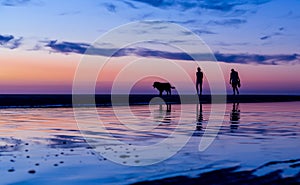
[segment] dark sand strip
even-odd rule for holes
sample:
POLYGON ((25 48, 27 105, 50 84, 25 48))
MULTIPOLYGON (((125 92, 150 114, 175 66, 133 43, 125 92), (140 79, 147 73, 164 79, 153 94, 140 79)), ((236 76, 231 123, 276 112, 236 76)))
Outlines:
MULTIPOLYGON (((95 97, 91 95, 76 95, 75 97, 71 95, 0 95, 0 108, 14 108, 18 107, 23 108, 46 107, 46 108, 53 107, 62 107, 85 106, 93 106, 95 102, 97 106, 112 106, 111 95, 95 95, 95 97), (75 100, 76 103, 74 104, 73 100, 75 100)), ((201 103, 212 103, 212 99, 214 103, 230 103, 234 102, 245 103, 272 102, 300 101, 300 95, 241 95, 237 96, 229 95, 225 96, 219 95, 214 95, 213 97, 209 95, 198 96, 201 103)), ((148 105, 150 101, 155 104, 163 103, 158 100, 159 96, 155 95, 130 95, 129 98, 125 95, 114 95, 114 105, 127 105, 128 103, 131 105, 148 105), (154 98, 159 101, 151 101, 154 98)), ((168 96, 165 95, 161 97, 166 103, 172 104, 189 103, 195 104, 198 101, 196 96, 186 95, 180 96, 176 95, 168 96)))

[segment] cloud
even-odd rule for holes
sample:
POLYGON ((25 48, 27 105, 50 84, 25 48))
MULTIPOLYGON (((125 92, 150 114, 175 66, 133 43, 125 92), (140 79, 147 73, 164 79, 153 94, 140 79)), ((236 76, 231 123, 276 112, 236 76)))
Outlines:
MULTIPOLYGON (((114 48, 100 48, 94 47, 89 44, 85 43, 59 42, 54 40, 49 42, 44 46, 51 48, 52 51, 67 54, 74 53, 78 54, 95 55, 109 57, 116 57, 133 56, 151 58, 160 58, 173 60, 192 61, 195 59, 191 56, 196 56, 199 61, 204 61, 211 60, 211 54, 201 53, 194 53, 190 55, 186 53, 182 52, 177 52, 157 50, 140 47, 130 48, 120 48, 122 49, 114 48)), ((245 53, 229 54, 216 52, 214 55, 217 61, 229 63, 252 64, 274 65, 287 64, 300 64, 300 54, 279 54, 273 55, 251 54, 245 53)))
POLYGON ((182 34, 185 35, 191 35, 193 33, 198 35, 209 34, 218 34, 215 32, 213 32, 209 30, 203 29, 196 29, 192 30, 192 32, 188 31, 183 31, 182 34))
POLYGON ((63 42, 57 42, 57 40, 51 40, 53 41, 48 41, 48 43, 44 46, 51 48, 53 51, 61 53, 65 53, 66 54, 71 53, 84 54, 86 51, 90 46, 90 45, 85 43, 81 43, 63 42))
POLYGON ((206 34, 218 34, 215 32, 213 32, 209 30, 201 29, 197 29, 193 30, 194 33, 199 35, 206 34))
POLYGON ((265 40, 271 38, 271 36, 264 36, 259 39, 261 40, 265 40))
POLYGON ((6 6, 20 6, 28 4, 30 1, 31 0, 2 0, 1 2, 0 0, 1 4, 1 5, 6 6))
POLYGON ((272 0, 254 0, 256 1, 248 0, 225 0, 219 1, 209 0, 205 0, 203 1, 199 1, 202 2, 200 6, 204 8, 212 10, 216 10, 224 12, 234 11, 236 7, 246 5, 259 5, 267 3, 271 1, 272 0))
POLYGON ((271 38, 275 36, 278 36, 284 34, 282 32, 284 31, 284 27, 280 27, 279 29, 278 27, 278 31, 270 34, 268 35, 267 35, 260 37, 260 40, 266 40, 271 38))
POLYGON ((247 21, 243 19, 226 19, 224 20, 220 20, 210 21, 206 24, 214 25, 227 26, 235 26, 246 23, 247 21))
POLYGON ((169 7, 167 8, 174 7, 179 8, 183 10, 194 9, 204 9, 225 12, 235 11, 237 6, 250 5, 259 5, 267 3, 271 1, 272 0, 254 0, 256 1, 250 0, 224 0, 220 1, 212 0, 200 0, 202 1, 196 0, 188 0, 190 1, 182 0, 131 0, 139 3, 143 3, 151 6, 163 9, 164 8, 169 7))
POLYGON ((157 58, 155 57, 163 58, 172 59, 191 60, 191 57, 184 53, 177 53, 162 51, 146 49, 147 48, 124 48, 120 49, 114 48, 96 48, 91 46, 91 45, 84 43, 61 42, 57 42, 57 40, 52 40, 54 41, 48 41, 48 43, 44 46, 51 48, 52 51, 67 54, 73 53, 80 54, 96 55, 105 56, 119 57, 126 56, 133 56, 148 57, 152 57, 157 58))
POLYGON ((136 56, 143 57, 164 58, 169 59, 188 60, 192 60, 192 59, 189 55, 185 53, 154 50, 139 47, 135 48, 124 48, 120 49, 116 48, 98 48, 94 47, 89 44, 85 43, 78 43, 68 42, 62 41, 64 42, 59 42, 56 40, 51 40, 53 41, 48 41, 45 47, 49 47, 53 52, 56 52, 65 54, 69 54, 73 53, 78 54, 97 55, 111 57, 136 56))
POLYGON ((215 45, 227 47, 234 46, 246 46, 251 44, 247 42, 229 42, 231 43, 223 42, 216 42, 215 45))
POLYGON ((68 12, 63 12, 57 15, 62 16, 75 15, 82 13, 79 11, 70 11, 68 12))
POLYGON ((195 24, 196 22, 196 20, 187 20, 185 21, 168 21, 168 22, 176 24, 195 24))
POLYGON ((117 9, 116 5, 115 5, 111 3, 104 3, 103 5, 109 12, 116 13, 116 7, 117 9))
POLYGON ((14 36, 11 35, 7 36, 0 35, 0 45, 3 45, 7 43, 13 39, 14 39, 14 36))
POLYGON ((270 55, 250 54, 229 54, 215 53, 215 56, 218 61, 220 61, 230 63, 252 64, 258 64, 273 65, 288 64, 286 63, 295 64, 299 64, 300 62, 300 55, 298 54, 284 54, 270 55))
POLYGON ((225 12, 230 11, 237 5, 236 3, 223 1, 204 1, 204 3, 200 5, 202 8, 214 10, 225 11, 225 12))
POLYGON ((12 35, 4 36, 6 35, 0 35, 0 46, 5 47, 3 48, 15 49, 19 47, 22 43, 21 42, 23 38, 22 37, 18 38, 16 38, 12 35))
POLYGON ((32 48, 26 50, 29 51, 38 51, 43 50, 43 46, 39 44, 37 44, 32 47, 32 48))
POLYGON ((182 0, 132 0, 141 3, 147 4, 154 7, 161 8, 172 7, 176 7, 185 10, 196 8, 199 8, 217 10, 226 11, 230 10, 234 9, 232 8, 238 4, 233 2, 235 1, 217 1, 205 0, 201 1, 193 0, 188 1, 182 0))
POLYGON ((139 8, 132 3, 127 1, 123 1, 123 3, 127 5, 129 7, 134 9, 138 9, 139 8))
POLYGON ((171 2, 169 2, 162 0, 132 0, 134 1, 143 3, 156 7, 161 7, 170 6, 174 3, 171 2))

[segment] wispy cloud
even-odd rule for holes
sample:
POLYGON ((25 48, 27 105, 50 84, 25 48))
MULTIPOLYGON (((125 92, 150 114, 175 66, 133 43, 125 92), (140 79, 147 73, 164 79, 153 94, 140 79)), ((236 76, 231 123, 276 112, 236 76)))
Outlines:
POLYGON ((127 5, 129 7, 134 9, 138 9, 139 8, 132 3, 128 1, 123 1, 123 3, 127 5))
POLYGON ((184 10, 193 9, 205 9, 219 11, 224 12, 237 11, 236 7, 242 6, 245 5, 259 5, 267 3, 271 1, 272 0, 254 0, 256 1, 248 0, 224 0, 220 1, 204 0, 198 1, 200 0, 192 0, 188 1, 184 0, 132 0, 139 3, 149 4, 148 5, 159 8, 174 7, 179 8, 184 10))
POLYGON ((194 33, 199 35, 208 34, 218 34, 215 32, 211 31, 207 29, 196 29, 192 31, 194 32, 194 33))
POLYGON ((225 12, 234 11, 238 10, 234 8, 239 7, 245 5, 259 5, 267 3, 271 1, 272 0, 254 0, 256 1, 248 0, 225 0, 219 1, 205 0, 199 2, 201 7, 208 9, 221 11, 225 12))
POLYGON ((57 15, 61 16, 74 15, 80 14, 82 12, 78 11, 66 11, 68 12, 63 12, 57 15))
POLYGON ((103 3, 103 5, 109 12, 116 13, 116 7, 117 9, 116 5, 115 5, 111 3, 103 3))
POLYGON ((196 22, 196 20, 189 20, 181 21, 175 20, 177 21, 169 21, 167 22, 178 24, 195 24, 196 22))
POLYGON ((247 46, 252 44, 248 42, 216 42, 215 45, 220 46, 226 47, 235 46, 247 46))
POLYGON ((31 0, 2 0, 1 2, 0 0, 1 4, 1 5, 6 6, 20 6, 28 4, 30 1, 31 0))
POLYGON ((55 52, 64 53, 66 54, 71 53, 84 54, 86 51, 90 46, 89 44, 83 43, 64 42, 57 42, 57 40, 51 40, 53 41, 48 41, 48 42, 45 46, 50 48, 55 52))
POLYGON ((136 0, 132 0, 141 3, 147 4, 154 7, 161 8, 172 7, 176 7, 185 10, 196 8, 210 9, 215 10, 219 10, 224 11, 233 10, 231 9, 238 4, 233 1, 215 1, 205 0, 201 1, 193 0, 188 1, 180 0, 136 0))
POLYGON ((275 36, 279 36, 283 34, 284 28, 285 27, 281 27, 277 29, 279 30, 275 32, 264 36, 260 37, 260 40, 265 40, 270 39, 275 36))
MULTIPOLYGON (((46 47, 50 47, 52 51, 67 54, 74 53, 79 54, 96 55, 108 57, 113 57, 134 56, 150 58, 159 58, 175 60, 190 61, 195 59, 191 56, 196 56, 201 61, 206 61, 210 59, 211 54, 199 53, 194 53, 190 55, 186 53, 182 52, 176 52, 157 50, 150 49, 141 47, 131 48, 124 48, 120 49, 116 48, 98 48, 94 47, 89 44, 84 43, 60 42, 54 41, 49 41, 46 45, 46 47)), ((229 63, 252 64, 274 65, 287 64, 300 64, 300 54, 281 54, 273 55, 251 54, 242 54, 244 53, 230 54, 216 52, 214 55, 217 61, 229 63)))
POLYGON ((290 64, 299 64, 300 62, 300 55, 298 54, 283 54, 271 55, 251 54, 229 54, 215 53, 215 58, 219 61, 230 63, 252 64, 260 64, 271 65, 290 64))
POLYGON ((225 12, 230 11, 237 5, 238 5, 240 4, 233 2, 235 1, 230 2, 222 1, 204 1, 204 3, 200 5, 202 8, 214 10, 225 11, 225 12))
POLYGON ((161 58, 173 59, 188 60, 192 60, 192 58, 186 54, 184 53, 177 53, 155 50, 154 50, 143 48, 137 47, 139 48, 124 48, 120 49, 116 48, 97 48, 90 45, 86 43, 82 43, 62 42, 58 42, 55 40, 51 41, 50 41, 44 46, 51 48, 51 51, 60 53, 69 54, 73 53, 80 54, 96 55, 105 56, 117 57, 128 56, 155 57, 154 58, 158 57, 161 58))
POLYGON ((18 38, 16 38, 12 35, 4 36, 6 35, 0 35, 0 46, 4 47, 5 48, 14 49, 18 48, 21 44, 22 39, 23 39, 22 37, 18 38))
POLYGON ((192 32, 188 31, 183 31, 182 34, 185 35, 191 35, 193 33, 198 34, 196 35, 211 34, 218 34, 215 32, 211 31, 207 29, 196 29, 192 30, 192 32))
POLYGON ((0 35, 0 44, 3 45, 7 43, 13 39, 14 39, 14 36, 11 35, 7 36, 0 35))
POLYGON ((235 26, 246 23, 247 21, 244 19, 226 19, 222 20, 218 20, 210 21, 206 24, 213 25, 228 26, 235 26))
MULTIPOLYGON (((220 1, 212 0, 188 0, 190 1, 182 0, 130 0, 130 4, 128 7, 130 8, 139 9, 144 12, 153 11, 153 8, 146 9, 147 6, 152 7, 163 10, 168 9, 174 16, 171 17, 180 17, 180 20, 172 20, 172 18, 168 18, 170 22, 172 21, 175 23, 188 26, 193 25, 201 25, 206 24, 206 26, 233 26, 235 27, 247 23, 248 15, 256 12, 258 6, 264 4, 271 2, 273 0, 254 0, 256 1, 248 0, 224 0, 220 1), (184 11, 189 11, 189 14, 194 15, 192 16, 186 17, 181 13, 184 11), (196 17, 203 14, 204 15, 210 15, 205 18, 205 22, 201 21, 201 17, 196 17), (194 19, 190 20, 191 17, 194 17, 194 19), (196 19, 199 22, 195 23, 196 19)), ((118 2, 128 3, 129 0, 119 0, 118 2)), ((202 32, 201 34, 206 34, 202 32)))
POLYGON ((134 1, 143 3, 156 7, 161 7, 170 6, 172 5, 174 1, 173 2, 169 2, 162 0, 132 0, 134 1))
POLYGON ((265 40, 271 38, 271 36, 264 36, 259 39, 261 40, 265 40))

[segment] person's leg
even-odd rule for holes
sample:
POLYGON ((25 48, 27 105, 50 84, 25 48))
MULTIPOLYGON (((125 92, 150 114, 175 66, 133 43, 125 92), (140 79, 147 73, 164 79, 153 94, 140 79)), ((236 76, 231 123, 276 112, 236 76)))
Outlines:
POLYGON ((235 84, 232 85, 233 91, 233 95, 235 95, 235 88, 237 88, 233 85, 235 84))
POLYGON ((199 94, 198 81, 196 84, 197 96, 199 94))
POLYGON ((236 95, 236 92, 238 92, 237 88, 237 84, 236 83, 232 83, 233 93, 233 95, 236 95))
POLYGON ((202 95, 202 81, 200 84, 200 95, 202 95))
POLYGON ((237 93, 239 96, 239 91, 237 86, 236 89, 237 93))

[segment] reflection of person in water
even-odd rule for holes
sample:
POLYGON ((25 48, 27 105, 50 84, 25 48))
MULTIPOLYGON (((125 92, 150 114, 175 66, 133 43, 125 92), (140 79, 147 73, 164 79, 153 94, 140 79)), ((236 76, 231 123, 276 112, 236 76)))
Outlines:
POLYGON ((237 129, 238 127, 239 122, 240 118, 240 114, 239 103, 233 103, 233 106, 230 116, 231 129, 237 129))
POLYGON ((196 104, 197 108, 196 106, 196 121, 197 119, 196 124, 196 129, 197 131, 201 131, 203 127, 202 125, 203 119, 202 103, 200 103, 200 107, 199 109, 199 104, 196 104))
POLYGON ((240 80, 238 73, 238 72, 233 69, 231 69, 230 80, 230 84, 232 85, 233 91, 234 96, 237 92, 238 95, 239 93, 238 87, 239 89, 241 85, 240 80))
POLYGON ((167 104, 166 106, 166 110, 163 109, 163 105, 160 104, 159 107, 159 115, 154 117, 156 119, 158 119, 158 122, 165 123, 171 123, 171 104, 167 104))
POLYGON ((203 76, 203 72, 201 72, 201 68, 199 67, 197 68, 196 77, 196 86, 197 94, 199 94, 199 86, 200 88, 200 95, 202 95, 202 90, 203 76))

